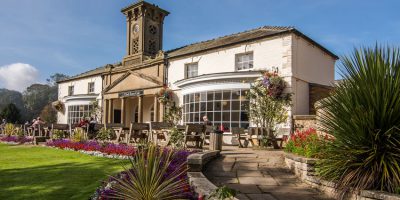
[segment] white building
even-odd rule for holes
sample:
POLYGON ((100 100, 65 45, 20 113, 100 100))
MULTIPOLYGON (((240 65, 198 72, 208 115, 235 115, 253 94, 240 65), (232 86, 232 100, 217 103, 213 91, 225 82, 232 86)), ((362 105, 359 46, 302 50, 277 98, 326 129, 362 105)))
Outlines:
MULTIPOLYGON (((157 99, 156 93, 166 84, 177 94, 176 104, 183 106, 183 123, 201 123, 203 115, 207 115, 214 125, 223 125, 228 132, 233 127, 246 127, 250 124, 245 107, 248 102, 244 96, 244 92, 250 89, 250 83, 260 76, 260 70, 270 70, 277 71, 288 83, 288 92, 293 93, 293 105, 289 110, 289 116, 296 115, 306 115, 314 112, 313 105, 315 101, 326 95, 334 81, 334 67, 337 56, 293 27, 285 27, 267 26, 190 45, 164 52, 162 51, 163 20, 169 13, 161 8, 143 1, 140 1, 127 7, 122 10, 126 17, 127 27, 127 53, 120 64, 107 65, 60 82, 59 87, 59 100, 65 104, 65 112, 58 115, 58 123, 74 123, 84 116, 88 116, 90 102, 97 101, 103 106, 102 123, 121 123, 129 126, 129 122, 138 122, 161 121, 165 108, 157 99)), ((290 119, 285 126, 291 127, 290 119)))
MULTIPOLYGON (((90 108, 95 101, 101 108, 102 102, 102 95, 101 95, 103 88, 102 78, 101 74, 104 72, 105 68, 101 67, 70 78, 59 82, 58 87, 58 100, 63 103, 64 107, 64 112, 58 112, 58 123, 63 124, 77 123, 82 117, 93 117, 90 112, 90 108)), ((101 116, 96 116, 97 120, 100 120, 101 116)))
POLYGON ((184 123, 197 123, 202 121, 201 117, 207 115, 214 125, 223 124, 228 131, 230 127, 247 127, 249 123, 246 111, 243 106, 248 102, 244 97, 244 91, 249 90, 250 84, 255 78, 260 77, 260 70, 278 71, 279 75, 283 77, 288 84, 288 92, 293 93, 293 106, 288 115, 310 115, 310 85, 332 86, 334 79, 334 65, 338 57, 292 27, 266 27, 256 29, 211 40, 190 45, 168 52, 168 85, 177 92, 179 99, 179 104, 184 106, 184 123))

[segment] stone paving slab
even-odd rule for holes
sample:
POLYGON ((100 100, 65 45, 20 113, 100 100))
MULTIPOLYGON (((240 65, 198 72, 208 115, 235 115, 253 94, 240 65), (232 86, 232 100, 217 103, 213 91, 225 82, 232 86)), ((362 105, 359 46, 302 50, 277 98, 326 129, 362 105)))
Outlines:
POLYGON ((247 194, 247 197, 253 200, 278 200, 275 197, 270 194, 247 194))
POLYGON ((329 200, 324 195, 296 178, 285 165, 282 151, 254 150, 247 148, 233 148, 224 146, 220 158, 209 163, 204 173, 209 180, 217 186, 221 186, 225 185, 238 191, 237 199, 250 200, 306 200, 329 200))

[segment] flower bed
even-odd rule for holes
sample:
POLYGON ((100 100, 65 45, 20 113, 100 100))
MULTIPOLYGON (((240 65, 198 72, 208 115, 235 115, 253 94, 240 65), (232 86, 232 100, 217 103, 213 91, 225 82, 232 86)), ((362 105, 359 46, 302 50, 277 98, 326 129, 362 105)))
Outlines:
POLYGON ((10 143, 19 144, 31 143, 33 140, 33 138, 32 137, 28 137, 22 136, 23 137, 17 136, 3 136, 5 137, 1 137, 0 140, 2 142, 10 143))
MULTIPOLYGON (((111 177, 107 180, 103 182, 101 186, 97 189, 95 193, 91 198, 97 200, 103 200, 114 199, 110 197, 115 196, 115 192, 112 188, 118 182, 117 177, 120 181, 121 179, 130 180, 128 173, 128 171, 124 171, 113 177, 111 177)), ((166 172, 163 176, 163 178, 166 178, 180 167, 187 162, 187 157, 195 151, 180 150, 176 150, 164 148, 160 151, 164 151, 164 156, 170 151, 174 151, 173 153, 172 162, 168 166, 166 172)), ((187 173, 184 173, 176 179, 180 180, 184 180, 187 184, 182 188, 181 194, 186 198, 183 199, 198 199, 190 185, 187 173)), ((129 170, 132 172, 134 170, 129 170)), ((162 165, 162 163, 159 164, 162 165)))
POLYGON ((134 155, 136 151, 134 147, 126 145, 121 144, 117 144, 107 143, 102 144, 96 141, 86 141, 76 142, 69 140, 63 139, 59 139, 61 140, 54 140, 46 143, 47 146, 54 147, 62 149, 72 149, 76 151, 96 152, 100 152, 109 155, 113 155, 130 156, 134 155))
POLYGON ((287 143, 285 150, 285 151, 309 158, 318 158, 320 152, 325 146, 328 141, 333 140, 327 135, 323 136, 319 135, 318 134, 316 130, 312 128, 302 131, 297 131, 292 135, 287 143))

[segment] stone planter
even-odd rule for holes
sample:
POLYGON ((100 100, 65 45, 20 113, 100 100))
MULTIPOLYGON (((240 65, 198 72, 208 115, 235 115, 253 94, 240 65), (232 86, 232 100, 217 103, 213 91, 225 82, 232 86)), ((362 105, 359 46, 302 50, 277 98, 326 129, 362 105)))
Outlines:
MULTIPOLYGON (((338 195, 334 187, 335 183, 323 180, 315 174, 315 165, 318 159, 307 158, 296 155, 289 153, 285 153, 285 163, 288 168, 301 180, 306 183, 323 192, 330 197, 334 198, 338 198, 338 195)), ((400 195, 385 192, 377 191, 369 191, 365 190, 357 194, 349 194, 344 197, 344 199, 349 200, 400 200, 400 195)))

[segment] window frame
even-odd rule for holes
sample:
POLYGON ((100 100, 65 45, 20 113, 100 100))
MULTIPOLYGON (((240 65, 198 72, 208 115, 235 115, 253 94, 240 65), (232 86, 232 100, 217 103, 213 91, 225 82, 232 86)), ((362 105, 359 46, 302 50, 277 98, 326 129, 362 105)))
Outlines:
POLYGON ((185 66, 185 78, 190 78, 198 76, 199 63, 197 62, 194 62, 190 63, 186 63, 185 66), (194 72, 190 71, 191 73, 189 76, 189 67, 193 67, 191 66, 196 66, 196 74, 194 75, 191 74, 194 72))
POLYGON ((253 51, 249 51, 249 52, 235 54, 235 70, 238 71, 245 71, 250 70, 254 68, 254 53, 253 51), (240 62, 239 59, 239 57, 245 56, 247 55, 251 55, 251 60, 249 59, 245 61, 243 61, 243 58, 240 62), (244 66, 249 66, 246 68, 244 68, 244 66), (240 69, 239 70, 239 65, 241 65, 240 69), (245 65, 246 64, 248 65, 245 65))
POLYGON ((68 86, 68 96, 70 96, 74 95, 74 86, 72 85, 73 86, 68 86))
POLYGON ((94 94, 95 92, 95 82, 89 82, 88 85, 88 94, 94 94), (91 89, 91 84, 92 86, 93 91, 89 90, 91 89))

